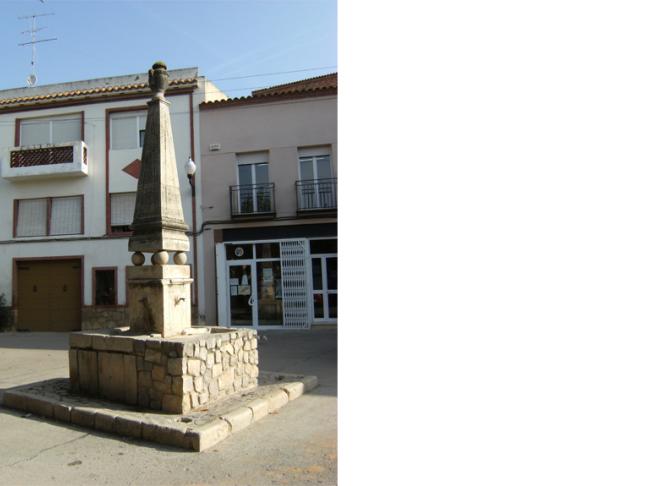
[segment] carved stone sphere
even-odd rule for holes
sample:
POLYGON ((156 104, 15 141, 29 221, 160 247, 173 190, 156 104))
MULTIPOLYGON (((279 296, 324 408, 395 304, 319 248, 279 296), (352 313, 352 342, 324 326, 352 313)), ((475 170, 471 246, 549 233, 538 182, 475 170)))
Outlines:
POLYGON ((145 260, 143 253, 139 252, 135 252, 132 256, 132 263, 136 266, 140 266, 144 264, 145 260))
POLYGON ((165 251, 164 250, 153 254, 151 258, 151 260, 152 264, 157 265, 164 265, 168 263, 169 259, 169 254, 165 251))
POLYGON ((187 253, 183 252, 176 252, 174 256, 174 263, 178 265, 185 265, 187 262, 187 253))

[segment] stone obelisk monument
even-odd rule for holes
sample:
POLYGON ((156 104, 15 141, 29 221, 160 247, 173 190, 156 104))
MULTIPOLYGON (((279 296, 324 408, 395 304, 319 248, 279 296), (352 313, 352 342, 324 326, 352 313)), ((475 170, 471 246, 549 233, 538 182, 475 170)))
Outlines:
POLYGON ((146 128, 142 156, 141 172, 138 183, 134 217, 132 225, 133 233, 129 240, 129 251, 133 251, 132 260, 134 266, 127 267, 129 325, 133 333, 148 334, 154 333, 167 337, 178 335, 191 325, 190 267, 186 265, 189 242, 186 232, 188 228, 183 215, 169 108, 170 104, 164 95, 169 83, 166 65, 162 62, 156 62, 149 71, 149 85, 153 95, 148 104, 146 128), (151 265, 145 265, 145 253, 151 253, 151 265), (173 265, 170 261, 170 255, 173 251, 173 265))

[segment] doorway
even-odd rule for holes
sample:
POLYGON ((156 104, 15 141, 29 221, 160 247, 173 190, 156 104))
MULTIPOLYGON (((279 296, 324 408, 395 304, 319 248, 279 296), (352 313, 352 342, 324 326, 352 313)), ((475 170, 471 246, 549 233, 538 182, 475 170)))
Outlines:
POLYGON ((81 259, 61 258, 53 258, 48 260, 23 259, 15 260, 15 267, 17 310, 17 329, 29 331, 76 331, 81 329, 81 286, 82 264, 81 259))
POLYGON ((253 261, 241 261, 228 262, 228 276, 230 319, 230 326, 251 326, 255 328, 271 326, 276 327, 283 325, 283 304, 281 264, 279 260, 253 261))

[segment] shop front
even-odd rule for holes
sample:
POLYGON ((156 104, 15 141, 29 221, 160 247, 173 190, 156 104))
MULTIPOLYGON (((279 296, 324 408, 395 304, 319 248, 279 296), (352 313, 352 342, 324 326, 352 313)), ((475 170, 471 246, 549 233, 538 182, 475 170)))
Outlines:
POLYGON ((218 312, 221 325, 240 327, 249 326, 258 329, 285 329, 308 328, 314 323, 335 323, 337 315, 337 276, 336 239, 309 239, 293 238, 280 240, 244 241, 218 243, 216 247, 218 312))

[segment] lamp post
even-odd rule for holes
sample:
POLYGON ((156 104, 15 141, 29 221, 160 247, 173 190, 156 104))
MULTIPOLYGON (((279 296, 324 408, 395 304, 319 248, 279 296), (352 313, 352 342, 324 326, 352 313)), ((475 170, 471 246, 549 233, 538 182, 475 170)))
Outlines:
POLYGON ((192 191, 192 196, 194 199, 195 195, 194 175, 197 168, 194 162, 191 157, 188 157, 187 163, 185 164, 185 168, 189 183, 191 187, 192 191))
POLYGON ((191 188, 192 214, 192 233, 193 247, 192 251, 194 264, 192 268, 192 272, 194 280, 193 284, 194 286, 193 299, 195 304, 198 304, 198 288, 197 281, 198 277, 197 275, 198 271, 197 266, 197 249, 196 226, 196 209, 195 194, 196 196, 195 187, 195 175, 197 167, 190 155, 185 165, 186 174, 191 188))

